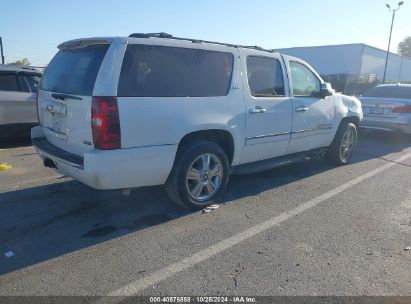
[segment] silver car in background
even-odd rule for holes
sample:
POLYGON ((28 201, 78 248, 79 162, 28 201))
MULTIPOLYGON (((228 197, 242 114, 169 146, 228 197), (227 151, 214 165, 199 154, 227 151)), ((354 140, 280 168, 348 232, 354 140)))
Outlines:
POLYGON ((36 101, 37 92, 41 76, 40 72, 32 68, 26 67, 21 67, 10 65, 0 65, 0 123, 1 137, 7 136, 22 135, 20 130, 25 130, 26 128, 37 124, 36 101))
POLYGON ((399 132, 411 134, 411 84, 384 84, 369 89, 362 94, 359 98, 362 104, 364 118, 361 124, 360 128, 399 132))

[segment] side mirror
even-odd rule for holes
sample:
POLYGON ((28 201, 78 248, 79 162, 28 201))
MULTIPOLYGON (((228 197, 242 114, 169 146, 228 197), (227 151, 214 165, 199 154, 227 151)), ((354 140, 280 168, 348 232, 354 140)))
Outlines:
POLYGON ((333 95, 335 92, 335 91, 332 87, 330 83, 325 82, 321 84, 320 93, 320 97, 325 98, 325 97, 333 95))

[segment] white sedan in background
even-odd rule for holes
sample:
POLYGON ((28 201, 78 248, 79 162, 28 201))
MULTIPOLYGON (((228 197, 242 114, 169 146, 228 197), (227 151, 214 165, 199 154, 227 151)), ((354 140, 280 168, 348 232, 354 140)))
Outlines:
POLYGON ((411 134, 411 84, 384 84, 371 88, 364 92, 360 98, 363 110, 364 118, 360 126, 361 128, 388 131, 397 131, 409 134, 411 134))

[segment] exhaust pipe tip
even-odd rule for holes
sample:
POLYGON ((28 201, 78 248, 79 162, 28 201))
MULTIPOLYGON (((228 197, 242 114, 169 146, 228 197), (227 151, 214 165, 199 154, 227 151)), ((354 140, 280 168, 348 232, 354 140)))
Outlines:
POLYGON ((48 168, 56 169, 57 168, 55 163, 51 159, 47 158, 43 161, 44 166, 48 168))

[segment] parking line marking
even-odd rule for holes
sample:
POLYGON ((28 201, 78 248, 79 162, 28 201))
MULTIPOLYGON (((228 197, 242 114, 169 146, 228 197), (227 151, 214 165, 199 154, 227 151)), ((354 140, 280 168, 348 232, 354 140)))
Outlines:
POLYGON ((131 296, 136 295, 141 291, 167 279, 218 254, 275 226, 320 204, 327 200, 360 183, 386 170, 411 157, 411 151, 395 160, 395 162, 389 162, 376 169, 362 175, 317 197, 302 204, 293 209, 282 213, 250 228, 215 244, 211 245, 196 253, 164 268, 153 272, 146 276, 127 284, 120 288, 109 293, 108 296, 131 296))

